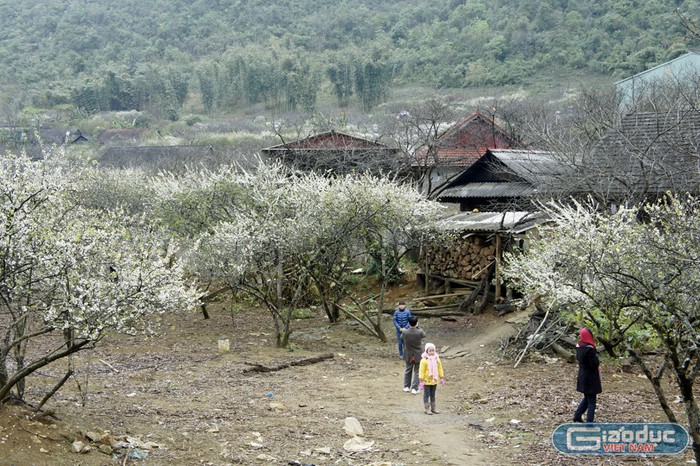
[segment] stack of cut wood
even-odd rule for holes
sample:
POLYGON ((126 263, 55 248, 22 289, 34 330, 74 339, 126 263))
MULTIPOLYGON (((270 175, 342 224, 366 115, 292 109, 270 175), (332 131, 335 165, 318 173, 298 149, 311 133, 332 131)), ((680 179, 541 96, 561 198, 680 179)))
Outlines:
POLYGON ((495 259, 496 246, 494 241, 487 242, 485 238, 478 236, 471 236, 444 243, 431 245, 424 249, 424 254, 421 258, 421 264, 428 265, 430 275, 471 280, 479 280, 482 274, 486 272, 488 267, 495 259))

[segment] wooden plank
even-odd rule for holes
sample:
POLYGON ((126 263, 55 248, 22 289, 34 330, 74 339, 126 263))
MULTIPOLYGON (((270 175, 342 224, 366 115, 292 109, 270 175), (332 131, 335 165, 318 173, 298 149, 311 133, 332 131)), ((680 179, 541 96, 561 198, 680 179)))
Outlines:
POLYGON ((418 301, 418 302, 426 300, 444 298, 451 297, 455 297, 462 296, 471 292, 471 290, 459 290, 461 291, 456 291, 452 293, 436 295, 432 295, 414 298, 410 299, 413 301, 418 301))

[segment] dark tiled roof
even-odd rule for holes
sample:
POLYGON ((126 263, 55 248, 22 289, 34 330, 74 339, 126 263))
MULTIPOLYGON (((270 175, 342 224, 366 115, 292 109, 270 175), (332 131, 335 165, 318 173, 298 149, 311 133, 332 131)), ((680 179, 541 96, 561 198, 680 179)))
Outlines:
POLYGON ((499 198, 532 197, 546 190, 551 190, 558 178, 570 170, 554 153, 541 151, 502 149, 489 149, 487 153, 450 183, 438 196, 439 200, 450 202, 466 198, 499 198))
POLYGON ((699 193, 700 183, 700 112, 696 111, 657 113, 637 113, 626 116, 616 130, 610 132, 599 141, 590 154, 582 156, 581 164, 585 167, 588 174, 586 181, 595 191, 637 197, 669 191, 699 193))
POLYGON ((181 170, 185 168, 212 167, 219 165, 251 161, 227 147, 218 147, 203 145, 194 145, 192 146, 149 146, 115 147, 109 148, 99 160, 100 166, 115 168, 138 168, 152 171, 156 170, 166 170, 170 171, 181 170))

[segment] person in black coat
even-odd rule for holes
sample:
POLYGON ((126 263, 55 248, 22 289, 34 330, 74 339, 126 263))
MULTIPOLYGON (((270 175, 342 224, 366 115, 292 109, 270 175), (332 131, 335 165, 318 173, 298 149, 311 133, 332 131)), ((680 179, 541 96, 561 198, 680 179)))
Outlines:
POLYGON ((579 341, 576 347, 576 355, 579 365, 577 381, 577 391, 583 393, 584 397, 575 412, 573 418, 573 422, 584 422, 582 416, 587 411, 586 422, 594 422, 595 413, 597 398, 597 394, 602 393, 602 386, 600 374, 598 354, 592 334, 587 328, 581 328, 579 341))

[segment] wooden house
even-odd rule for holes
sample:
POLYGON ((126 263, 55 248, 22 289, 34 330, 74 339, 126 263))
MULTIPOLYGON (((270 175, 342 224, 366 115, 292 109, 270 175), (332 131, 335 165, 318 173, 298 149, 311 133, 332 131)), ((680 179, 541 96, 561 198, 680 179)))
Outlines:
POLYGON ((562 192, 561 179, 571 170, 556 154, 549 152, 526 150, 488 149, 480 158, 445 186, 437 197, 439 202, 459 204, 459 211, 488 210, 531 210, 531 202, 534 198, 549 195, 559 197, 562 192))
POLYGON ((453 125, 432 143, 416 151, 412 161, 412 168, 416 179, 423 179, 422 189, 429 194, 438 192, 455 177, 482 157, 488 149, 513 149, 524 148, 526 145, 491 119, 478 111, 453 125))
POLYGON ((302 139, 273 146, 261 150, 262 154, 272 160, 279 160, 295 169, 303 171, 311 171, 319 173, 346 174, 355 172, 386 173, 392 173, 400 168, 400 159, 398 150, 382 143, 332 130, 302 139))

